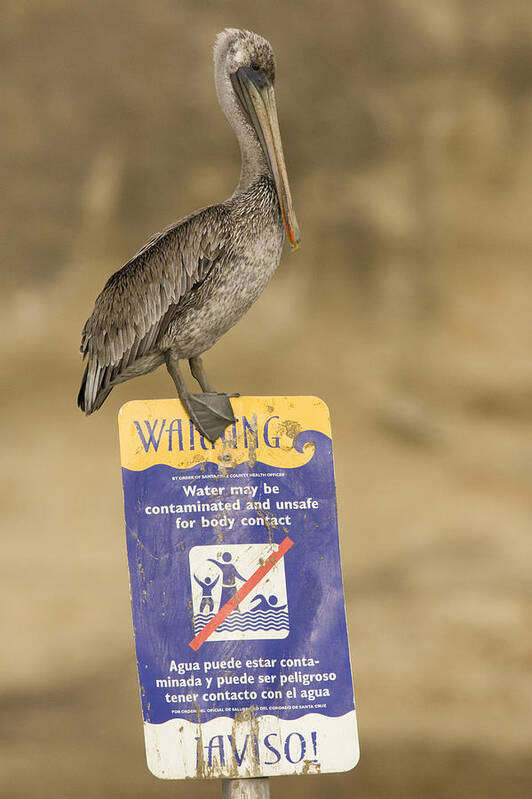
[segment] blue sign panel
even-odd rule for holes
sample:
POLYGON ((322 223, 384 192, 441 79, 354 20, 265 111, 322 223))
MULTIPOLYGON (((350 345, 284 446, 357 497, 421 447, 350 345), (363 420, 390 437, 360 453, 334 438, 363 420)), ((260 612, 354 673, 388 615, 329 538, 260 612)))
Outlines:
POLYGON ((197 434, 177 400, 130 402, 119 413, 127 539, 134 625, 148 763, 154 775, 164 778, 245 777, 341 771, 354 767, 359 756, 338 541, 334 475, 329 419, 326 406, 314 397, 242 397, 232 400, 237 421, 214 446, 197 434))

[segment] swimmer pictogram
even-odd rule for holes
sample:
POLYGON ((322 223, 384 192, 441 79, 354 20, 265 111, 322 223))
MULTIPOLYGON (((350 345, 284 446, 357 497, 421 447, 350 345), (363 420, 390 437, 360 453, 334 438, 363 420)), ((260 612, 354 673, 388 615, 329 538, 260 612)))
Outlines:
POLYGON ((293 543, 288 536, 279 544, 245 544, 220 546, 197 546, 192 549, 189 557, 192 599, 194 639, 189 643, 193 649, 198 649, 207 639, 211 641, 283 638, 290 633, 285 571, 283 557, 293 543))

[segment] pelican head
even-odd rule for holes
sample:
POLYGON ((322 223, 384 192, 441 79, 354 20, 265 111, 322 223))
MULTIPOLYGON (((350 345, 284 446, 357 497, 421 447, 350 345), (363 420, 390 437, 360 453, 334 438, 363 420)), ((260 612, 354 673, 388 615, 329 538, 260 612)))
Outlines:
POLYGON ((216 89, 220 104, 239 140, 243 159, 243 174, 246 169, 253 171, 265 162, 274 179, 285 229, 292 249, 298 249, 300 242, 299 229, 293 208, 280 135, 274 91, 275 73, 275 57, 271 45, 262 37, 249 31, 236 29, 227 29, 217 36, 214 51, 216 89))

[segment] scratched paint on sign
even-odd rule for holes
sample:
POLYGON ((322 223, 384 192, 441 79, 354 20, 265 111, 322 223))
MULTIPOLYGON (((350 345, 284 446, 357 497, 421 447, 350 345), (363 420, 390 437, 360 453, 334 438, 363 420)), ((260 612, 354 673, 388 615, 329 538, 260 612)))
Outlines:
POLYGON ((315 397, 239 397, 232 400, 237 420, 213 446, 195 431, 178 400, 135 401, 120 410, 119 422, 132 605, 148 766, 156 776, 171 779, 309 774, 352 769, 358 759, 358 742, 339 552, 331 433, 327 407, 315 397))

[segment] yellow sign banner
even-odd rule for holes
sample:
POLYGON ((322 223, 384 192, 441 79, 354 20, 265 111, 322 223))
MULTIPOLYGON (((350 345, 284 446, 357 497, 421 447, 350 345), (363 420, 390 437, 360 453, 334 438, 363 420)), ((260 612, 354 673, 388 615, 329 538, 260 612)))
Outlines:
POLYGON ((157 464, 164 464, 185 470, 200 463, 212 462, 228 469, 246 461, 252 463, 259 461, 274 467, 295 468, 306 464, 313 456, 314 444, 307 443, 298 449, 297 438, 300 433, 311 429, 331 437, 330 422, 328 408, 321 399, 311 396, 287 397, 257 397, 243 396, 230 399, 237 422, 228 427, 214 445, 197 432, 178 399, 132 401, 122 407, 119 414, 119 423, 122 467, 138 472, 157 464))

